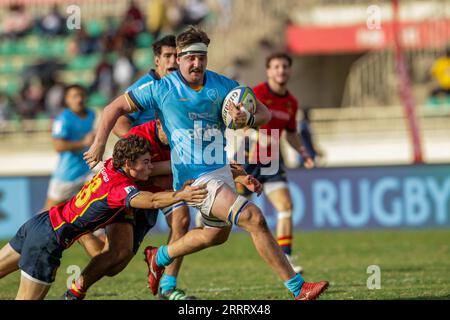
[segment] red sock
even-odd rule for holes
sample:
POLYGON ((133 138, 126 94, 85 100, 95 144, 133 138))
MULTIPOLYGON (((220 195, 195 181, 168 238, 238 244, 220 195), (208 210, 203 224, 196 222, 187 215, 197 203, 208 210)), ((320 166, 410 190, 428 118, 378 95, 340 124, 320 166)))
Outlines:
POLYGON ((281 236, 277 238, 277 241, 280 246, 285 254, 291 255, 292 251, 292 236, 281 236))
POLYGON ((73 281, 72 284, 71 288, 69 289, 73 295, 74 295, 79 298, 84 298, 86 294, 86 290, 84 290, 81 286, 78 281, 73 281))

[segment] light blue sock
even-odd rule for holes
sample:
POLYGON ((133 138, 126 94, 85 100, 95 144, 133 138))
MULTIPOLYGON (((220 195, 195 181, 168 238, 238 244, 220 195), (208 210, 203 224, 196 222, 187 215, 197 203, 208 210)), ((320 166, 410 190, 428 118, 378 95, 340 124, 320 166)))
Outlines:
POLYGON ((170 275, 168 275, 164 274, 161 279, 160 282, 160 292, 163 293, 167 291, 175 289, 177 284, 177 277, 170 275))
POLYGON ((289 290, 293 293, 294 297, 298 296, 300 293, 303 282, 304 284, 304 280, 299 273, 296 276, 291 279, 286 281, 284 284, 289 290))
POLYGON ((159 248, 156 255, 156 264, 161 267, 164 267, 172 263, 173 259, 171 259, 168 253, 168 249, 167 245, 164 245, 160 247, 159 248))

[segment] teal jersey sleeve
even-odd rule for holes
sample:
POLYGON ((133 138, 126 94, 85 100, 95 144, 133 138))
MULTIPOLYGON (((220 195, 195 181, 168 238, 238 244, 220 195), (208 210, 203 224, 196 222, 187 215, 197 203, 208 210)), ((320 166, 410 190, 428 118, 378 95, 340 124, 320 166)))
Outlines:
MULTIPOLYGON (((127 118, 131 120, 133 127, 147 122, 155 119, 155 111, 152 109, 148 109, 143 111, 140 110, 126 115, 127 118)), ((138 88, 145 85, 150 82, 159 80, 159 77, 153 69, 135 82, 126 90, 127 92, 138 88)))
POLYGON ((160 81, 152 81, 148 82, 143 85, 128 90, 125 94, 130 105, 135 109, 142 112, 149 110, 156 110, 157 106, 155 102, 154 95, 155 87, 157 87, 160 81))

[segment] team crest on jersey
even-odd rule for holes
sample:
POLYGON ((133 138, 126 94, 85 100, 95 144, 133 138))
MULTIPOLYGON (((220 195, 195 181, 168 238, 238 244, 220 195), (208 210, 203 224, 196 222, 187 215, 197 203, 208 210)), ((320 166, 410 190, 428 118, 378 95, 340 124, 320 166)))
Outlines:
POLYGON ((213 88, 215 89, 210 89, 207 91, 207 95, 210 100, 215 104, 219 101, 218 100, 219 95, 217 89, 213 88))

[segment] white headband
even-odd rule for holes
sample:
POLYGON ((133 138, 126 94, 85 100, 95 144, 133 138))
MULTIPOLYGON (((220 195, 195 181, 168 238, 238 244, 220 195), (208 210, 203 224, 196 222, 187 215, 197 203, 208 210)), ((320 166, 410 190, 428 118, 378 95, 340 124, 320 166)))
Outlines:
POLYGON ((179 57, 186 55, 199 54, 206 55, 207 53, 207 45, 203 43, 199 42, 201 43, 195 43, 188 46, 178 51, 178 53, 177 53, 179 57))

